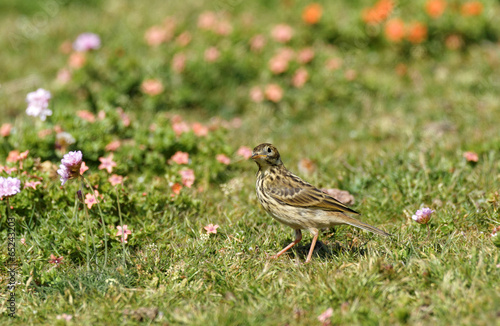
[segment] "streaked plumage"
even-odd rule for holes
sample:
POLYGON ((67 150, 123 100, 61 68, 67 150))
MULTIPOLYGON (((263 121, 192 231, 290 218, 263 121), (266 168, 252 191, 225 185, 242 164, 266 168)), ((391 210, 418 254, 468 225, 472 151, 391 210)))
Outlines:
POLYGON ((362 222, 344 213, 359 214, 332 197, 288 171, 282 163, 278 150, 271 144, 263 143, 254 148, 252 158, 258 165, 256 188, 258 198, 264 209, 280 222, 291 227, 295 230, 296 239, 275 256, 278 257, 299 242, 302 236, 301 229, 307 229, 314 235, 306 262, 310 262, 319 233, 319 229, 326 228, 341 224, 347 224, 386 236, 391 235, 377 228, 362 222))

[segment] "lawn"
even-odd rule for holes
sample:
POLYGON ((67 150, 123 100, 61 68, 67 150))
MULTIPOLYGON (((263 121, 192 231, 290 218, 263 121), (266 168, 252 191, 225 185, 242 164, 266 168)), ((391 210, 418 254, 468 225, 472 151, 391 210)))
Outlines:
POLYGON ((1 286, 0 323, 16 325, 353 325, 499 325, 500 313, 500 236, 493 231, 500 225, 500 108, 498 98, 500 86, 500 5, 495 1, 438 0, 398 1, 240 1, 236 0, 200 1, 27 1, 4 0, 0 5, 0 106, 0 195, 1 286), (256 164, 249 158, 252 149, 263 141, 275 144, 287 169, 320 188, 347 190, 351 208, 362 213, 360 219, 394 235, 389 239, 345 225, 322 231, 311 263, 303 265, 313 237, 306 231, 300 244, 278 259, 270 258, 294 239, 294 231, 276 221, 262 209, 255 193, 256 164), (412 217, 423 207, 434 210, 427 224, 417 223, 412 217), (7 193, 7 177, 19 180, 18 191, 7 193), (69 160, 80 150, 84 165, 69 160))

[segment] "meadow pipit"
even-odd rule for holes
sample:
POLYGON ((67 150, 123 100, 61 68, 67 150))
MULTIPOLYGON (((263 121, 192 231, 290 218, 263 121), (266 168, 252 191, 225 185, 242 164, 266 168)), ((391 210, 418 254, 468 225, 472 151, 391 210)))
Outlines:
POLYGON ((251 158, 256 162, 259 168, 257 175, 256 190, 258 198, 264 209, 280 222, 291 227, 295 230, 295 240, 273 257, 277 258, 300 241, 302 237, 301 229, 307 229, 313 234, 313 238, 306 262, 310 262, 320 229, 342 224, 347 224, 385 236, 391 235, 377 228, 362 222, 344 213, 359 214, 332 197, 288 171, 282 162, 278 151, 272 144, 264 143, 254 148, 251 158))

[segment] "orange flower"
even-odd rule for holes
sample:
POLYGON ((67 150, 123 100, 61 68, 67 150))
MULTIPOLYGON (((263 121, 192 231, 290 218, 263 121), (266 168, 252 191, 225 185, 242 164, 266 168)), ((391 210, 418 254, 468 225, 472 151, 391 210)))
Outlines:
POLYGON ((174 196, 180 193, 181 189, 182 189, 182 185, 178 183, 176 183, 171 186, 171 189, 174 194, 171 195, 174 196))
POLYGON ((427 13, 430 17, 437 18, 441 16, 444 12, 446 8, 447 4, 445 0, 428 0, 425 5, 425 9, 427 13))
POLYGON ((376 24, 380 23, 388 18, 392 11, 394 6, 393 0, 379 0, 373 7, 367 8, 363 10, 362 17, 363 21, 368 24, 376 24))
POLYGON ((427 36, 427 28, 424 24, 419 22, 415 22, 409 27, 407 35, 407 39, 412 43, 416 44, 421 43, 426 40, 427 36))
POLYGON ((86 57, 84 53, 80 52, 75 52, 71 54, 69 58, 68 64, 71 68, 78 69, 84 66, 86 62, 86 57))
POLYGON ((405 34, 404 22, 401 19, 397 18, 396 19, 392 19, 387 22, 385 28, 385 30, 386 38, 391 41, 395 42, 399 42, 404 38, 405 34))
POLYGON ((302 13, 302 20, 307 24, 313 25, 318 23, 320 21, 322 14, 322 7, 320 4, 316 3, 312 3, 305 7, 302 13))
POLYGON ((461 8, 461 12, 463 16, 477 16, 481 14, 483 9, 483 5, 481 2, 477 1, 470 1, 464 4, 463 4, 461 8))

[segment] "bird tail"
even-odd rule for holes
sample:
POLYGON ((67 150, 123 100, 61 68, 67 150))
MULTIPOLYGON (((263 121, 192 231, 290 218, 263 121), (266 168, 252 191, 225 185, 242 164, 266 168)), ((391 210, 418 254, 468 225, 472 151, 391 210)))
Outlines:
POLYGON ((392 235, 386 232, 375 227, 360 221, 356 219, 349 216, 345 216, 347 217, 343 223, 347 224, 366 230, 380 235, 387 236, 392 236, 392 235))

